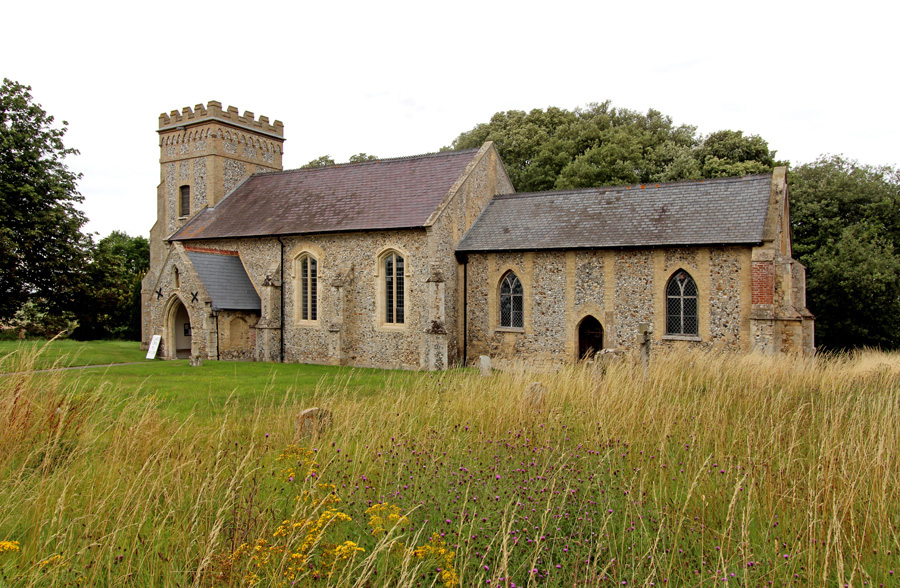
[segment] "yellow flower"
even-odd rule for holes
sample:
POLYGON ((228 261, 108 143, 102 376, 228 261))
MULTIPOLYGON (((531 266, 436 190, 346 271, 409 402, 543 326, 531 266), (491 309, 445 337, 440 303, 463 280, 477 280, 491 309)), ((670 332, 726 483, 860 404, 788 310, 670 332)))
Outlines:
POLYGON ((336 546, 333 550, 335 560, 345 560, 351 558, 358 552, 365 552, 363 548, 358 547, 356 543, 352 541, 345 541, 343 544, 336 546))
POLYGON ((0 541, 0 554, 7 552, 19 552, 19 541, 0 541))
POLYGON ((371 515, 368 525, 373 528, 372 534, 376 535, 385 532, 387 528, 392 528, 396 526, 404 526, 409 524, 409 518, 400 515, 400 507, 396 505, 391 505, 387 503, 378 503, 367 509, 366 514, 371 515))
POLYGON ((458 575, 453 565, 455 557, 455 552, 449 550, 446 544, 436 532, 427 544, 417 547, 413 552, 416 557, 422 559, 429 559, 439 564, 441 569, 440 578, 446 588, 453 588, 459 584, 459 580, 458 575))
POLYGON ((38 564, 41 568, 55 564, 60 562, 62 558, 60 554, 56 554, 44 560, 43 560, 38 564))

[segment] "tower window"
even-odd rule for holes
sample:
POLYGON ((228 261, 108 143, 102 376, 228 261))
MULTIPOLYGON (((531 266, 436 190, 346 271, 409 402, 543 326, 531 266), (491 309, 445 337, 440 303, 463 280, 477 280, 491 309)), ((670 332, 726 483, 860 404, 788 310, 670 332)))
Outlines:
POLYGON ((180 187, 180 201, 179 216, 185 217, 190 215, 190 186, 185 185, 180 187))

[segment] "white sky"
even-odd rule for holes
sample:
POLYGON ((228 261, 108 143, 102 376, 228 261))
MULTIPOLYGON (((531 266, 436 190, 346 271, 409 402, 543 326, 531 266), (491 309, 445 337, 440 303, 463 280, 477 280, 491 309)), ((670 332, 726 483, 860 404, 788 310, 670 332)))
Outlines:
POLYGON ((553 2, 455 0, 451 2, 266 1, 254 2, 41 2, 9 2, 3 9, 4 35, 0 74, 32 87, 32 97, 57 119, 70 122, 65 144, 81 151, 68 165, 85 176, 80 183, 89 230, 103 236, 114 230, 147 236, 154 221, 159 152, 156 131, 159 113, 214 100, 285 122, 285 169, 294 168, 327 153, 340 162, 361 151, 387 158, 435 151, 498 111, 556 106, 569 109, 608 99, 616 106, 642 111, 653 107, 682 124, 695 124, 703 134, 729 128, 763 136, 780 157, 798 165, 826 153, 841 153, 869 164, 900 164, 900 118, 897 114, 898 2, 693 1, 599 2, 560 0, 553 2))

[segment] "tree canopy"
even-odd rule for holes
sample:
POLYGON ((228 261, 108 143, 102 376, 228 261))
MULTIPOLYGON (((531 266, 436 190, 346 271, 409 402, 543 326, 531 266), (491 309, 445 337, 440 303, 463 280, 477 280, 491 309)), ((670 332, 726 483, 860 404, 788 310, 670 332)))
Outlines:
POLYGON ((839 156, 828 156, 796 167, 788 175, 791 211, 794 256, 807 267, 808 308, 816 315, 816 337, 818 346, 831 349, 843 349, 864 346, 876 346, 888 349, 900 348, 900 170, 887 166, 870 166, 839 156))
POLYGON ((89 262, 85 268, 83 280, 77 296, 78 301, 73 313, 79 324, 71 336, 80 339, 92 339, 112 337, 135 340, 140 338, 140 282, 149 266, 149 241, 143 236, 133 237, 119 231, 115 231, 100 240, 90 250, 89 262))
POLYGON ((498 112, 491 119, 458 136, 448 149, 478 148, 486 141, 493 141, 505 164, 514 186, 519 191, 534 191, 705 178, 768 172, 777 164, 774 151, 769 150, 767 142, 757 135, 744 136, 741 131, 720 131, 704 137, 697 136, 696 127, 688 125, 675 125, 670 117, 652 109, 643 114, 636 111, 614 107, 607 101, 571 111, 555 107, 544 110, 498 112))
MULTIPOLYGON (((303 168, 316 168, 329 166, 337 164, 335 161, 330 155, 326 154, 315 159, 300 167, 303 168)), ((377 156, 368 154, 364 152, 361 152, 350 156, 349 163, 361 163, 361 162, 377 160, 377 156)))
POLYGON ((81 175, 70 171, 65 162, 65 157, 79 153, 74 149, 65 147, 63 140, 68 125, 64 120, 60 126, 54 126, 54 119, 32 100, 29 87, 4 78, 0 91, 0 320, 7 320, 28 300, 36 300, 51 311, 61 311, 71 307, 84 264, 84 252, 90 240, 80 231, 87 219, 74 205, 83 200, 75 185, 81 175))

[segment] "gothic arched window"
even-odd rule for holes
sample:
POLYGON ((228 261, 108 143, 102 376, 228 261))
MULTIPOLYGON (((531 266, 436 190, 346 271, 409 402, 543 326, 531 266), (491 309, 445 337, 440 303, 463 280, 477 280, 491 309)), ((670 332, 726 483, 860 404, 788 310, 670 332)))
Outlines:
POLYGON ((404 258, 396 252, 389 252, 382 259, 384 274, 384 292, 385 314, 384 322, 390 324, 403 324, 405 320, 405 265, 404 258))
POLYGON ((309 321, 317 321, 317 259, 308 254, 304 254, 298 260, 297 264, 299 284, 299 298, 298 302, 299 310, 298 316, 300 320, 309 321))
POLYGON ((666 288, 666 334, 673 335, 698 335, 698 292, 696 284, 689 274, 683 270, 678 270, 670 279, 666 288))
POLYGON ((505 274, 501 281, 500 290, 500 327, 524 328, 523 303, 523 290, 521 282, 517 276, 511 271, 505 274))

